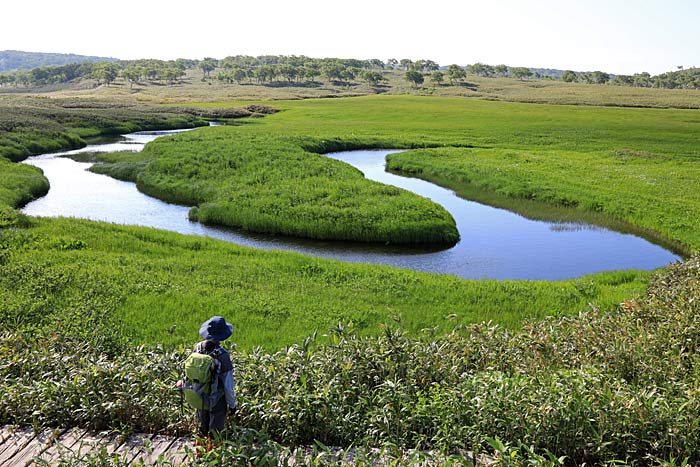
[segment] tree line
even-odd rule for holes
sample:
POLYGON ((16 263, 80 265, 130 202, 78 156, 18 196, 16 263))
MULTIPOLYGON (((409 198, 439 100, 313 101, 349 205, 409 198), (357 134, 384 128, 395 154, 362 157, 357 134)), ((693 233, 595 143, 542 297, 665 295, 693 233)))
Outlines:
POLYGON ((681 66, 677 71, 669 72, 654 76, 650 75, 648 72, 644 72, 632 75, 612 75, 600 71, 588 72, 576 72, 569 70, 565 71, 561 78, 563 82, 594 84, 609 84, 613 85, 652 88, 681 89, 700 89, 700 68, 692 68, 684 70, 681 66))
POLYGON ((549 70, 532 70, 526 67, 511 67, 504 64, 496 65, 477 63, 462 66, 454 64, 444 67, 430 59, 370 59, 312 58, 305 56, 266 55, 258 56, 236 55, 220 59, 208 57, 201 60, 181 59, 167 61, 151 59, 122 61, 87 62, 55 66, 43 66, 28 70, 0 73, 0 86, 39 86, 66 83, 82 79, 94 79, 96 83, 109 85, 120 77, 131 86, 138 83, 149 83, 172 84, 181 82, 188 70, 200 70, 202 80, 216 79, 223 83, 268 85, 277 84, 296 85, 314 83, 321 79, 336 85, 350 85, 359 80, 373 87, 381 86, 388 82, 386 71, 403 71, 405 80, 417 88, 429 79, 432 85, 441 86, 447 84, 454 86, 462 85, 468 75, 490 78, 502 78, 559 80, 570 83, 605 84, 653 88, 690 89, 700 89, 700 68, 683 69, 654 76, 646 72, 633 75, 613 75, 601 71, 585 72, 549 70))
POLYGON ((28 70, 0 73, 0 86, 41 86, 67 83, 82 79, 93 79, 99 84, 110 84, 120 77, 132 85, 141 81, 172 83, 184 77, 187 69, 196 67, 198 60, 177 59, 173 61, 149 60, 141 60, 110 62, 86 62, 86 63, 39 67, 28 70))

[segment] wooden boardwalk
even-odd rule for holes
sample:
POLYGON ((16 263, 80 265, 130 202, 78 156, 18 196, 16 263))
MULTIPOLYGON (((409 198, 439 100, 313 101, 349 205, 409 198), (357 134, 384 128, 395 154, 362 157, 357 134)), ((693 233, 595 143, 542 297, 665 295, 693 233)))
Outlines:
POLYGON ((120 465, 152 465, 160 461, 162 465, 180 466, 187 464, 188 456, 186 449, 192 450, 192 441, 187 438, 177 438, 158 435, 136 434, 128 438, 108 433, 92 433, 85 430, 75 428, 66 430, 54 429, 47 429, 37 432, 30 428, 5 427, 0 428, 0 467, 53 466, 58 464, 61 458, 69 458, 78 459, 83 456, 101 452, 110 456, 119 456, 120 465))

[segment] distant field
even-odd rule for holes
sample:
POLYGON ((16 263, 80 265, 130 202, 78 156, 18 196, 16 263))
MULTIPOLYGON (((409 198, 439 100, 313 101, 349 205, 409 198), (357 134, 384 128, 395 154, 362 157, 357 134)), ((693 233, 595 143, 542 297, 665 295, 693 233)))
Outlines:
POLYGON ((83 83, 73 88, 55 88, 45 95, 67 97, 83 97, 124 100, 145 103, 180 104, 192 102, 217 102, 231 100, 281 100, 336 97, 346 97, 381 94, 461 97, 514 102, 578 105, 637 107, 680 108, 700 109, 700 90, 682 89, 657 89, 607 85, 595 85, 548 80, 521 80, 510 78, 485 78, 469 74, 463 84, 452 86, 447 84, 433 85, 428 78, 422 86, 416 87, 406 81, 402 70, 386 70, 382 73, 388 80, 384 86, 372 87, 359 81, 349 85, 334 85, 320 77, 315 83, 262 85, 252 84, 229 84, 213 79, 202 83, 200 71, 190 70, 182 83, 170 85, 138 85, 133 87, 120 80, 109 86, 94 87, 94 83, 83 83))

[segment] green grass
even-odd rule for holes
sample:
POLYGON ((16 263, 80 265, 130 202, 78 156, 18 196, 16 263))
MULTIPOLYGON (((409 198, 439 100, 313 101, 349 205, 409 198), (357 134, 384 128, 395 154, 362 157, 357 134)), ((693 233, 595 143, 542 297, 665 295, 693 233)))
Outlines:
POLYGON ((539 319, 549 315, 572 315, 588 308, 589 303, 606 309, 643 292, 650 273, 633 271, 603 273, 567 281, 468 281, 445 275, 434 275, 382 266, 343 263, 290 253, 254 250, 220 241, 146 229, 64 219, 33 220, 34 228, 0 231, 0 295, 4 296, 0 323, 19 327, 31 323, 63 330, 70 328, 67 316, 92 315, 115 317, 123 324, 126 334, 136 343, 174 345, 192 343, 201 322, 212 315, 221 314, 236 325, 236 341, 243 350, 261 346, 271 350, 300 341, 314 331, 324 334, 335 325, 352 323, 352 328, 358 335, 377 335, 385 324, 398 324, 415 337, 445 334, 460 325, 487 320, 517 329, 525 319, 539 319))
POLYGON ((597 213, 603 224, 605 216, 637 227, 638 232, 662 241, 685 254, 700 247, 700 192, 689 188, 700 182, 700 166, 697 161, 634 151, 617 151, 594 153, 582 153, 569 151, 492 149, 452 149, 443 148, 408 152, 389 155, 387 167, 393 171, 435 181, 456 190, 461 196, 506 206, 511 209, 528 214, 531 203, 510 203, 488 197, 491 192, 504 199, 534 201, 551 205, 572 208, 582 213, 597 213))
MULTIPOLYGON (((599 274, 568 281, 474 281, 377 266, 350 264, 272 251, 259 251, 214 240, 139 228, 65 219, 29 219, 3 205, 0 218, 0 423, 181 432, 192 428, 192 420, 180 417, 174 385, 184 353, 159 349, 192 345, 202 320, 219 313, 237 325, 233 340, 243 352, 234 352, 240 410, 233 423, 250 427, 287 445, 311 442, 430 449, 451 453, 460 448, 499 454, 501 465, 545 465, 545 455, 566 456, 569 463, 603 465, 622 459, 634 466, 700 460, 698 413, 699 258, 666 269, 650 281, 650 272, 625 271, 599 274), (316 329, 320 337, 306 339, 316 329), (500 325, 478 324, 487 319, 500 325)), ((436 168, 445 183, 485 182, 481 189, 508 197, 534 197, 552 205, 571 204, 580 209, 609 215, 636 196, 645 208, 629 221, 697 249, 699 232, 694 227, 700 115, 689 111, 566 107, 403 96, 278 103, 284 112, 234 128, 205 130, 209 139, 271 142, 305 161, 326 148, 453 146, 416 151, 403 169, 414 172, 436 168)), ((0 184, 6 191, 1 204, 15 204, 24 187, 17 177, 38 175, 34 170, 24 173, 5 163, 0 184)), ((127 172, 143 159, 106 156, 124 163, 125 177, 138 177, 149 165, 127 172)), ((153 165, 161 175, 172 169, 182 181, 186 166, 153 165)), ((204 174, 216 174, 217 151, 212 160, 196 166, 204 174)), ((153 152, 178 140, 174 138, 148 147, 153 152)), ((197 184, 183 180, 185 190, 197 184)))
POLYGON ((78 148, 86 144, 83 138, 110 134, 120 134, 142 130, 157 129, 189 128, 206 125, 204 120, 181 109, 168 109, 116 102, 107 103, 98 101, 38 98, 31 96, 1 96, 0 101, 0 157, 14 161, 20 161, 32 155, 48 152, 78 148))
POLYGON ((14 164, 0 157, 0 206, 19 207, 36 198, 45 195, 49 189, 49 184, 40 169, 31 166, 14 164))
MULTIPOLYGON (((161 139, 147 146, 140 156, 126 155, 111 167, 97 166, 95 170, 123 177, 130 167, 135 168, 138 189, 145 193, 167 201, 198 206, 190 212, 190 218, 203 222, 243 228, 247 230, 311 238, 406 244, 429 243, 453 245, 459 238, 453 218, 439 205, 404 190, 366 180, 359 171, 343 163, 304 151, 300 142, 279 136, 242 135, 234 128, 218 127, 161 139)), ((325 149, 347 147, 343 142, 321 142, 325 149)))
MULTIPOLYGON (((695 111, 659 109, 631 109, 520 104, 461 99, 400 96, 375 96, 347 99, 276 102, 282 112, 232 128, 215 128, 153 143, 144 151, 139 187, 151 195, 197 204, 219 199, 212 207, 196 212, 208 221, 241 225, 233 216, 252 215, 238 211, 240 197, 231 196, 227 205, 224 197, 241 189, 236 169, 225 164, 238 164, 242 156, 267 162, 280 154, 315 162, 315 155, 299 153, 298 146, 312 152, 358 148, 440 148, 392 156, 393 169, 428 177, 454 187, 471 182, 471 191, 482 191, 484 199, 491 192, 515 199, 536 199, 553 205, 575 207, 581 212, 601 214, 608 219, 630 224, 651 237, 660 238, 685 253, 700 247, 700 203, 693 188, 698 182, 697 164, 700 159, 700 115, 695 111), (217 188, 205 183, 215 173, 217 188), (223 195, 215 190, 224 186, 223 195), (206 155, 198 150, 207 147, 206 155)), ((258 184, 263 193, 254 209, 277 216, 279 210, 293 207, 298 192, 304 200, 319 197, 314 188, 296 182, 288 187, 266 167, 253 178, 243 179, 243 184, 258 184)), ((237 103, 205 104, 206 109, 239 104, 237 103)), ((262 229, 273 230, 267 223, 261 221, 262 229)), ((272 222, 281 223, 281 218, 275 217, 272 222)))

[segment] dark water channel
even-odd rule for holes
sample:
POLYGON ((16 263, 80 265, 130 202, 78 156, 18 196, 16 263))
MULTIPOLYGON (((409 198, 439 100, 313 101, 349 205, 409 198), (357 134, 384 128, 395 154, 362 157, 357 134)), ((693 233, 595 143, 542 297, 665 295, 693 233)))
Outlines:
POLYGON ((51 187, 48 195, 27 205, 23 210, 26 214, 37 216, 82 218, 121 224, 146 226, 189 234, 207 236, 257 248, 291 250, 306 254, 347 261, 385 264, 422 271, 451 274, 465 278, 520 279, 564 279, 607 270, 628 269, 654 269, 680 259, 677 255, 642 238, 583 223, 533 221, 508 211, 461 199, 451 191, 421 180, 397 176, 384 171, 384 155, 395 151, 354 151, 327 155, 346 162, 361 170, 367 178, 404 188, 429 198, 444 206, 455 218, 462 240, 454 247, 440 251, 343 243, 299 240, 207 226, 188 220, 188 208, 163 202, 140 193, 133 183, 124 182, 86 171, 93 164, 76 162, 60 155, 88 152, 137 151, 146 143, 174 131, 157 132, 140 132, 126 135, 118 142, 92 145, 76 151, 32 157, 26 163, 40 167, 50 181, 51 187))

